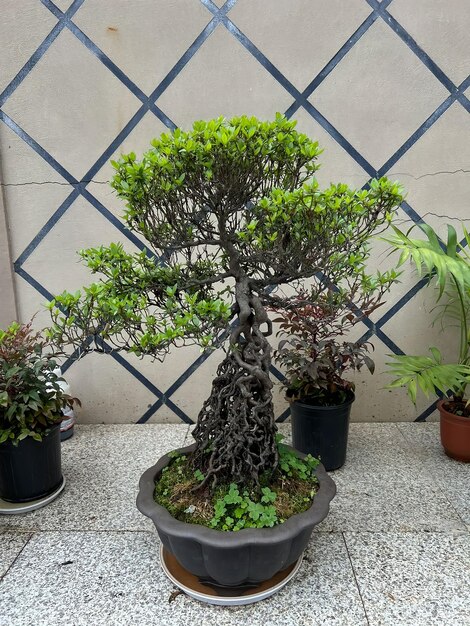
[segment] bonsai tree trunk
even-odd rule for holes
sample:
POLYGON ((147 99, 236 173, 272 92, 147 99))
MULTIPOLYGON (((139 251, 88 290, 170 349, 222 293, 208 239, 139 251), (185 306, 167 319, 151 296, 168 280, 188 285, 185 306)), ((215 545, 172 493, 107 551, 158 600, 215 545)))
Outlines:
POLYGON ((202 407, 193 435, 196 441, 193 463, 206 475, 201 487, 211 482, 212 489, 217 482, 226 480, 241 483, 259 483, 259 477, 265 472, 271 473, 277 468, 278 456, 275 437, 277 429, 275 424, 272 397, 272 383, 269 376, 271 360, 271 347, 266 338, 272 331, 272 325, 257 295, 252 292, 248 279, 244 276, 236 279, 235 300, 235 311, 238 315, 238 323, 230 335, 230 351, 219 366, 212 387, 211 394, 202 407), (268 325, 265 333, 260 329, 263 324, 268 325))

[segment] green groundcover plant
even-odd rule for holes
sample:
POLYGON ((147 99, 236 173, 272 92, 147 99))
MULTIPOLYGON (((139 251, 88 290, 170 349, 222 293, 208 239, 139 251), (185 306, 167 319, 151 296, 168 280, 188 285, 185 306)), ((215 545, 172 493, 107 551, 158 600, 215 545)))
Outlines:
POLYGON ((271 527, 284 522, 291 515, 302 512, 310 507, 317 490, 317 481, 315 473, 319 461, 308 454, 304 459, 300 459, 289 447, 282 443, 283 435, 276 435, 280 463, 274 473, 267 473, 261 476, 259 486, 242 487, 233 482, 219 485, 213 493, 198 487, 204 480, 204 475, 199 469, 193 470, 185 454, 171 453, 172 461, 163 471, 161 479, 157 481, 155 491, 155 500, 164 507, 176 518, 182 521, 204 525, 223 531, 236 531, 246 528, 260 528, 271 527))
POLYGON ((428 397, 439 392, 456 404, 447 406, 452 412, 470 417, 469 406, 466 399, 470 378, 470 234, 463 226, 463 240, 467 245, 460 244, 455 227, 448 225, 447 243, 443 244, 430 226, 423 224, 419 226, 424 232, 427 239, 415 239, 410 237, 410 230, 406 234, 394 226, 394 235, 384 240, 393 245, 393 250, 400 251, 399 267, 411 258, 420 276, 425 276, 431 284, 435 284, 437 288, 437 319, 442 322, 442 327, 457 326, 459 333, 459 350, 454 363, 444 363, 438 347, 429 347, 430 354, 421 356, 391 355, 390 371, 396 378, 388 387, 393 388, 405 386, 411 399, 415 404, 418 388, 428 397))
POLYGON ((82 260, 100 279, 76 293, 60 293, 50 305, 53 322, 49 337, 59 345, 70 344, 82 355, 92 351, 120 350, 162 360, 171 348, 195 343, 204 348, 216 348, 226 336, 225 354, 212 381, 212 390, 200 410, 194 434, 195 449, 187 463, 201 472, 200 490, 235 483, 243 498, 243 487, 259 486, 264 476, 273 474, 280 463, 270 377, 272 324, 266 309, 289 309, 293 297, 282 295, 282 285, 308 285, 309 298, 313 303, 333 285, 362 271, 362 248, 376 230, 388 223, 401 199, 400 187, 384 178, 372 181, 367 189, 357 190, 338 183, 321 190, 315 178, 320 150, 317 143, 295 130, 295 123, 278 114, 274 121, 263 122, 247 116, 196 122, 188 132, 178 129, 152 141, 152 146, 139 160, 133 152, 113 163, 116 173, 111 184, 126 206, 124 216, 127 226, 145 239, 149 250, 128 254, 120 243, 81 251, 82 260))
POLYGON ((57 364, 50 350, 51 346, 47 340, 42 337, 40 332, 33 331, 31 322, 27 324, 21 324, 14 322, 4 331, 0 329, 0 444, 8 441, 16 445, 28 436, 40 442, 51 426, 62 420, 62 409, 78 400, 69 396, 62 391, 59 383, 64 380, 54 372, 57 364))

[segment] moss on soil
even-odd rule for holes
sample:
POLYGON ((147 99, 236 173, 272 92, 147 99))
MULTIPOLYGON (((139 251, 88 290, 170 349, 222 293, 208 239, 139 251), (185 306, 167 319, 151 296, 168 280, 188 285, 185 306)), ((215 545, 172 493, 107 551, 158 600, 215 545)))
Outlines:
MULTIPOLYGON (((199 482, 194 473, 194 469, 189 458, 185 456, 175 456, 156 481, 154 496, 155 501, 167 509, 173 517, 181 521, 211 527, 211 522, 215 514, 215 503, 223 498, 229 492, 230 484, 224 484, 217 487, 214 493, 210 492, 209 487, 199 488, 199 482)), ((279 468, 272 479, 263 481, 258 489, 244 486, 243 491, 248 492, 250 499, 256 502, 261 502, 261 487, 269 487, 277 496, 273 503, 279 523, 283 522, 293 515, 303 512, 310 507, 318 488, 318 481, 313 475, 307 479, 301 478, 297 475, 288 476, 279 468)))

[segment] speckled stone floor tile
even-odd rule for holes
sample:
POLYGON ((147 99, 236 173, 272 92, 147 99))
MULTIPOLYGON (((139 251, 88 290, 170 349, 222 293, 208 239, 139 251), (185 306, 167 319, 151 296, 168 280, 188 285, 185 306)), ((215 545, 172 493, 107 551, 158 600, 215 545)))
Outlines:
POLYGON ((427 423, 429 422, 417 423, 413 422, 407 423, 404 422, 396 424, 397 427, 410 444, 417 449, 420 449, 425 452, 429 452, 431 451, 444 454, 440 441, 439 431, 440 427, 439 423, 427 423))
MULTIPOLYGON (((335 626, 470 626, 468 610, 470 581, 470 466, 447 458, 440 447, 438 424, 351 424, 347 461, 342 469, 331 474, 339 489, 328 517, 317 527, 297 579, 274 597, 257 605, 230 609, 203 605, 181 594, 168 603, 173 588, 160 569, 158 557, 158 538, 150 521, 137 511, 135 503, 139 476, 166 451, 191 443, 190 429, 185 425, 108 425, 80 426, 75 436, 63 445, 63 468, 68 482, 65 492, 50 506, 23 516, 0 516, 0 597, 0 626, 161 626, 197 624, 201 626, 289 625, 312 626, 319 624, 335 626)), ((289 440, 290 425, 284 424, 280 429, 289 440)))
MULTIPOLYGON (((391 469, 397 473, 397 466, 408 468, 415 470, 419 467, 421 456, 416 454, 414 447, 404 436, 395 424, 372 424, 354 423, 350 425, 346 462, 343 468, 334 472, 333 476, 339 476, 343 473, 364 472, 374 469, 374 473, 380 468, 384 470, 391 469)), ((290 424, 281 424, 279 430, 285 437, 285 442, 290 443, 290 424)), ((371 479, 375 479, 372 474, 371 479)))
MULTIPOLYGON (((415 446, 402 433, 395 424, 362 424, 351 424, 346 462, 342 468, 330 473, 337 486, 337 495, 331 506, 330 516, 314 530, 319 531, 401 531, 432 531, 465 530, 464 521, 454 507, 450 505, 432 474, 427 469, 425 455, 416 451, 415 446)), ((283 424, 280 429, 286 441, 290 441, 290 424, 283 424)), ((415 430, 423 425, 413 424, 415 430)))
POLYGON ((4 576, 17 557, 21 552, 31 536, 31 534, 22 532, 17 533, 9 531, 5 532, 0 531, 0 579, 4 576))
POLYGON ((184 425, 153 424, 149 425, 83 425, 77 427, 77 431, 71 439, 63 443, 62 450, 63 472, 67 481, 66 488, 56 501, 44 508, 21 516, 10 516, 0 515, 0 529, 49 530, 65 529, 70 530, 148 530, 153 527, 151 522, 137 511, 135 503, 140 475, 167 451, 182 446, 188 427, 184 425))
POLYGON ((136 626, 183 626, 195 624, 202 626, 238 626, 258 624, 265 626, 314 626, 321 623, 330 626, 368 626, 355 581, 342 534, 326 534, 313 537, 298 577, 272 598, 254 605, 229 608, 208 606, 181 594, 169 603, 173 587, 164 575, 159 565, 157 536, 149 533, 43 532, 33 537, 3 581, 0 596, 1 626, 136 626))
POLYGON ((470 527, 470 463, 459 462, 446 456, 440 442, 439 424, 400 424, 399 428, 410 443, 421 454, 423 467, 427 475, 448 499, 463 521, 470 527))
POLYGON ((375 532, 382 531, 413 532, 418 531, 431 532, 465 531, 466 527, 461 517, 438 488, 433 489, 403 482, 397 483, 385 483, 381 485, 368 485, 366 477, 363 486, 343 490, 339 488, 336 496, 331 504, 330 513, 326 519, 315 528, 315 532, 350 531, 364 531, 375 532))
POLYGON ((346 540, 370 626, 470 626, 470 535, 457 533, 442 534, 346 533, 346 540))

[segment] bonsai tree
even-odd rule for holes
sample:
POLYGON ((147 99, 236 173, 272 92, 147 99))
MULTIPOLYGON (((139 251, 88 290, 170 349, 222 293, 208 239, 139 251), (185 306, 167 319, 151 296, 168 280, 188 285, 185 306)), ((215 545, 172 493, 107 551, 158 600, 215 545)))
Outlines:
POLYGON ((437 287, 437 301, 444 297, 446 301, 438 312, 438 317, 441 321, 448 320, 459 328, 459 351, 454 363, 443 363, 442 356, 437 347, 431 347, 429 356, 391 355, 392 360, 389 364, 391 373, 396 377, 389 387, 406 387, 411 400, 416 403, 418 387, 426 396, 438 394, 444 395, 453 402, 446 405, 446 409, 458 415, 470 417, 470 406, 466 400, 466 390, 470 382, 470 255, 468 248, 470 244, 470 233, 463 227, 463 233, 467 248, 458 242, 456 230, 452 225, 448 225, 448 238, 445 246, 441 244, 435 231, 429 225, 421 224, 420 228, 425 232, 426 240, 410 238, 410 231, 404 233, 394 226, 395 235, 386 239, 396 251, 400 251, 399 265, 403 265, 408 259, 412 260, 420 276, 425 275, 430 283, 435 283, 437 287))
POLYGON ((82 260, 102 278, 77 294, 63 293, 50 304, 53 321, 50 333, 55 342, 72 344, 82 354, 91 351, 122 350, 162 360, 170 348, 194 342, 206 349, 220 344, 220 331, 228 332, 228 349, 218 368, 209 396, 202 406, 194 433, 196 448, 192 456, 192 465, 204 475, 201 486, 234 481, 240 484, 258 484, 261 476, 276 470, 278 459, 270 374, 271 348, 267 338, 273 331, 266 307, 282 308, 291 304, 291 299, 272 292, 279 286, 313 280, 309 298, 317 299, 328 289, 324 276, 332 283, 356 274, 361 267, 361 248, 375 230, 388 222, 401 199, 398 185, 383 179, 371 182, 369 189, 356 191, 340 183, 321 191, 314 177, 320 152, 318 144, 295 130, 295 123, 279 115, 271 123, 245 117, 196 122, 188 133, 178 129, 153 141, 151 149, 138 160, 133 152, 113 163, 116 172, 111 185, 126 204, 125 219, 128 226, 147 239, 149 250, 130 255, 118 244, 81 251, 82 260))

